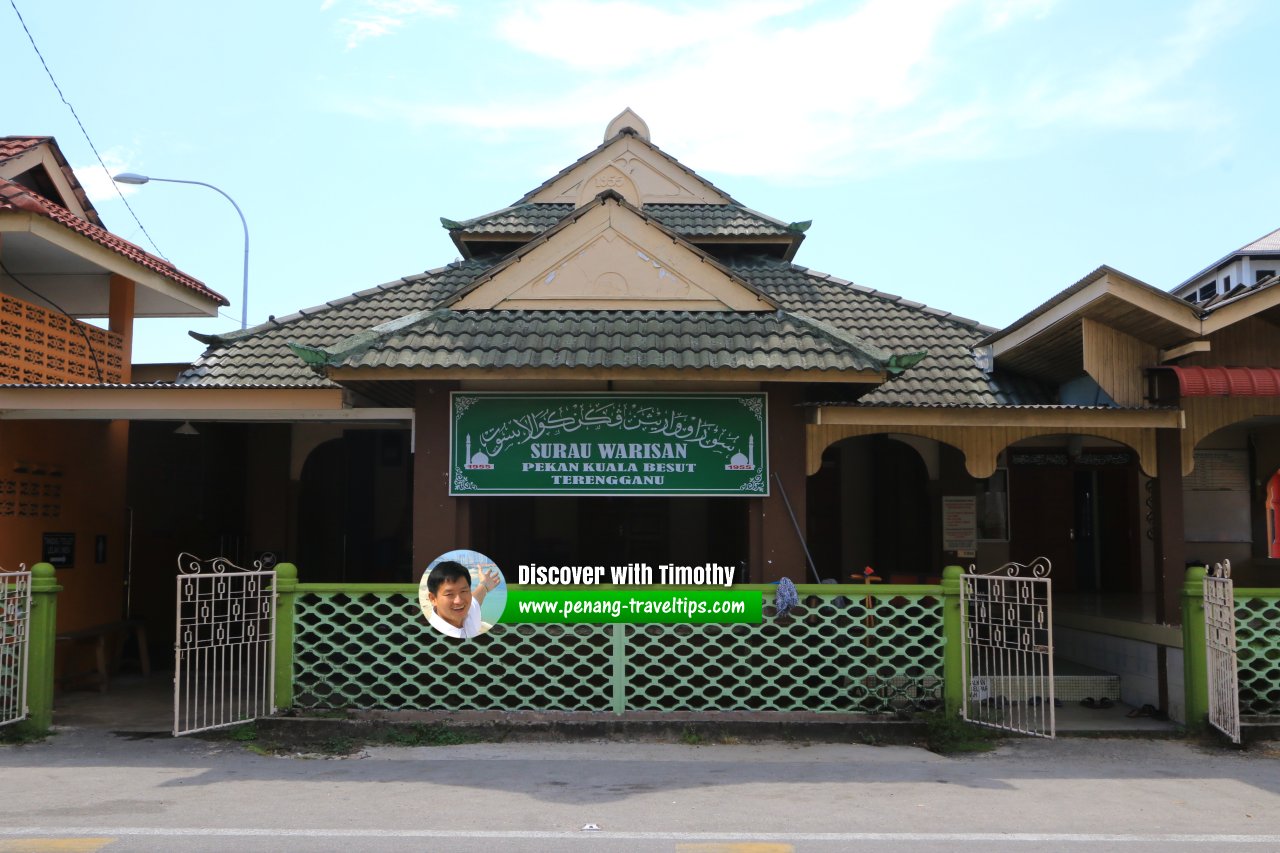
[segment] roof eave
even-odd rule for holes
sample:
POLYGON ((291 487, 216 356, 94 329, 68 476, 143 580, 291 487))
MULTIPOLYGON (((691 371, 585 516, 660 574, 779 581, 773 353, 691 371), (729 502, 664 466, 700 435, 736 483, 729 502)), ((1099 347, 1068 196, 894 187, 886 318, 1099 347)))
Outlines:
POLYGON ((762 368, 630 367, 588 367, 580 366, 492 368, 488 367, 348 367, 330 365, 323 374, 334 382, 355 381, 399 381, 452 379, 457 380, 497 380, 501 379, 589 381, 618 380, 674 380, 688 382, 692 379, 711 381, 744 381, 763 382, 881 384, 888 378, 884 370, 854 369, 805 370, 785 367, 762 368))
POLYGON ((1021 347, 1046 330, 1070 319, 1099 297, 1109 293, 1185 327, 1190 335, 1199 335, 1201 331, 1199 314, 1195 308, 1183 300, 1108 266, 1103 265, 1011 324, 979 341, 977 347, 993 346, 997 356, 1021 347), (1127 296, 1119 290, 1133 287, 1133 293, 1127 296))

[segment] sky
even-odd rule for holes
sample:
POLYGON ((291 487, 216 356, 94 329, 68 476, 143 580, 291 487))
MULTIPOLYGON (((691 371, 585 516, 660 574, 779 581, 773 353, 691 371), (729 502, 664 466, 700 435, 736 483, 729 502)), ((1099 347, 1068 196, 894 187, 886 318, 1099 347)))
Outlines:
POLYGON ((629 106, 647 122, 653 143, 745 204, 786 222, 814 220, 795 263, 998 327, 1010 323, 1104 263, 1167 290, 1219 258, 1280 226, 1280 130, 1275 53, 1280 4, 1266 0, 737 0, 732 2, 356 0, 173 2, 169 0, 1 0, 0 42, 7 82, 1 135, 54 135, 110 230, 167 259, 232 300, 218 318, 139 320, 135 337, 135 362, 191 361, 204 349, 185 332, 226 332, 240 327, 243 233, 232 206, 209 188, 158 183, 117 189, 107 175, 125 171, 213 184, 237 201, 250 233, 249 324, 452 262, 459 254, 438 220, 464 220, 504 207, 600 143, 609 120, 629 106))

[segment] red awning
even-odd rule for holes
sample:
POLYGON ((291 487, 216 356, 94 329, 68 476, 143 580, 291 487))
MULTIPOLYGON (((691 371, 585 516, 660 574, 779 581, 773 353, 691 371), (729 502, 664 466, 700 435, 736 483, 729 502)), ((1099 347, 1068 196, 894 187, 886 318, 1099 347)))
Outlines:
POLYGON ((1169 367, 1177 376, 1180 396, 1280 396, 1280 369, 1273 368, 1217 367, 1169 367))

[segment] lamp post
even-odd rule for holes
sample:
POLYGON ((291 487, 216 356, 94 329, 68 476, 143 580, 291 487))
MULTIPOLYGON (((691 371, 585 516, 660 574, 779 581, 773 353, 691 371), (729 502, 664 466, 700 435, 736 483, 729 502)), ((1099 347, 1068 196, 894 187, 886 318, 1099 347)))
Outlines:
POLYGON ((133 185, 141 185, 153 181, 196 185, 206 187, 215 191, 228 200, 236 211, 241 221, 244 233, 244 247, 242 297, 242 329, 247 328, 247 322, 249 255, 249 234, 245 218, 238 205, 226 192, 215 186, 204 182, 188 180, 160 178, 147 176, 135 173, 126 172, 114 175, 113 180, 119 183, 133 185))

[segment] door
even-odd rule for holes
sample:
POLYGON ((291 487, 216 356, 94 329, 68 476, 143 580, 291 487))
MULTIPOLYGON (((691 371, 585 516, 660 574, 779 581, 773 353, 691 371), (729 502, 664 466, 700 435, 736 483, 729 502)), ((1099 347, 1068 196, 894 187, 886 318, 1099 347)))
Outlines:
POLYGON ((1076 486, 1072 470, 1066 466, 1015 465, 1010 468, 1009 502, 1010 506, 1010 559, 1025 566, 1042 555, 1054 567, 1057 592, 1076 592, 1076 486))

